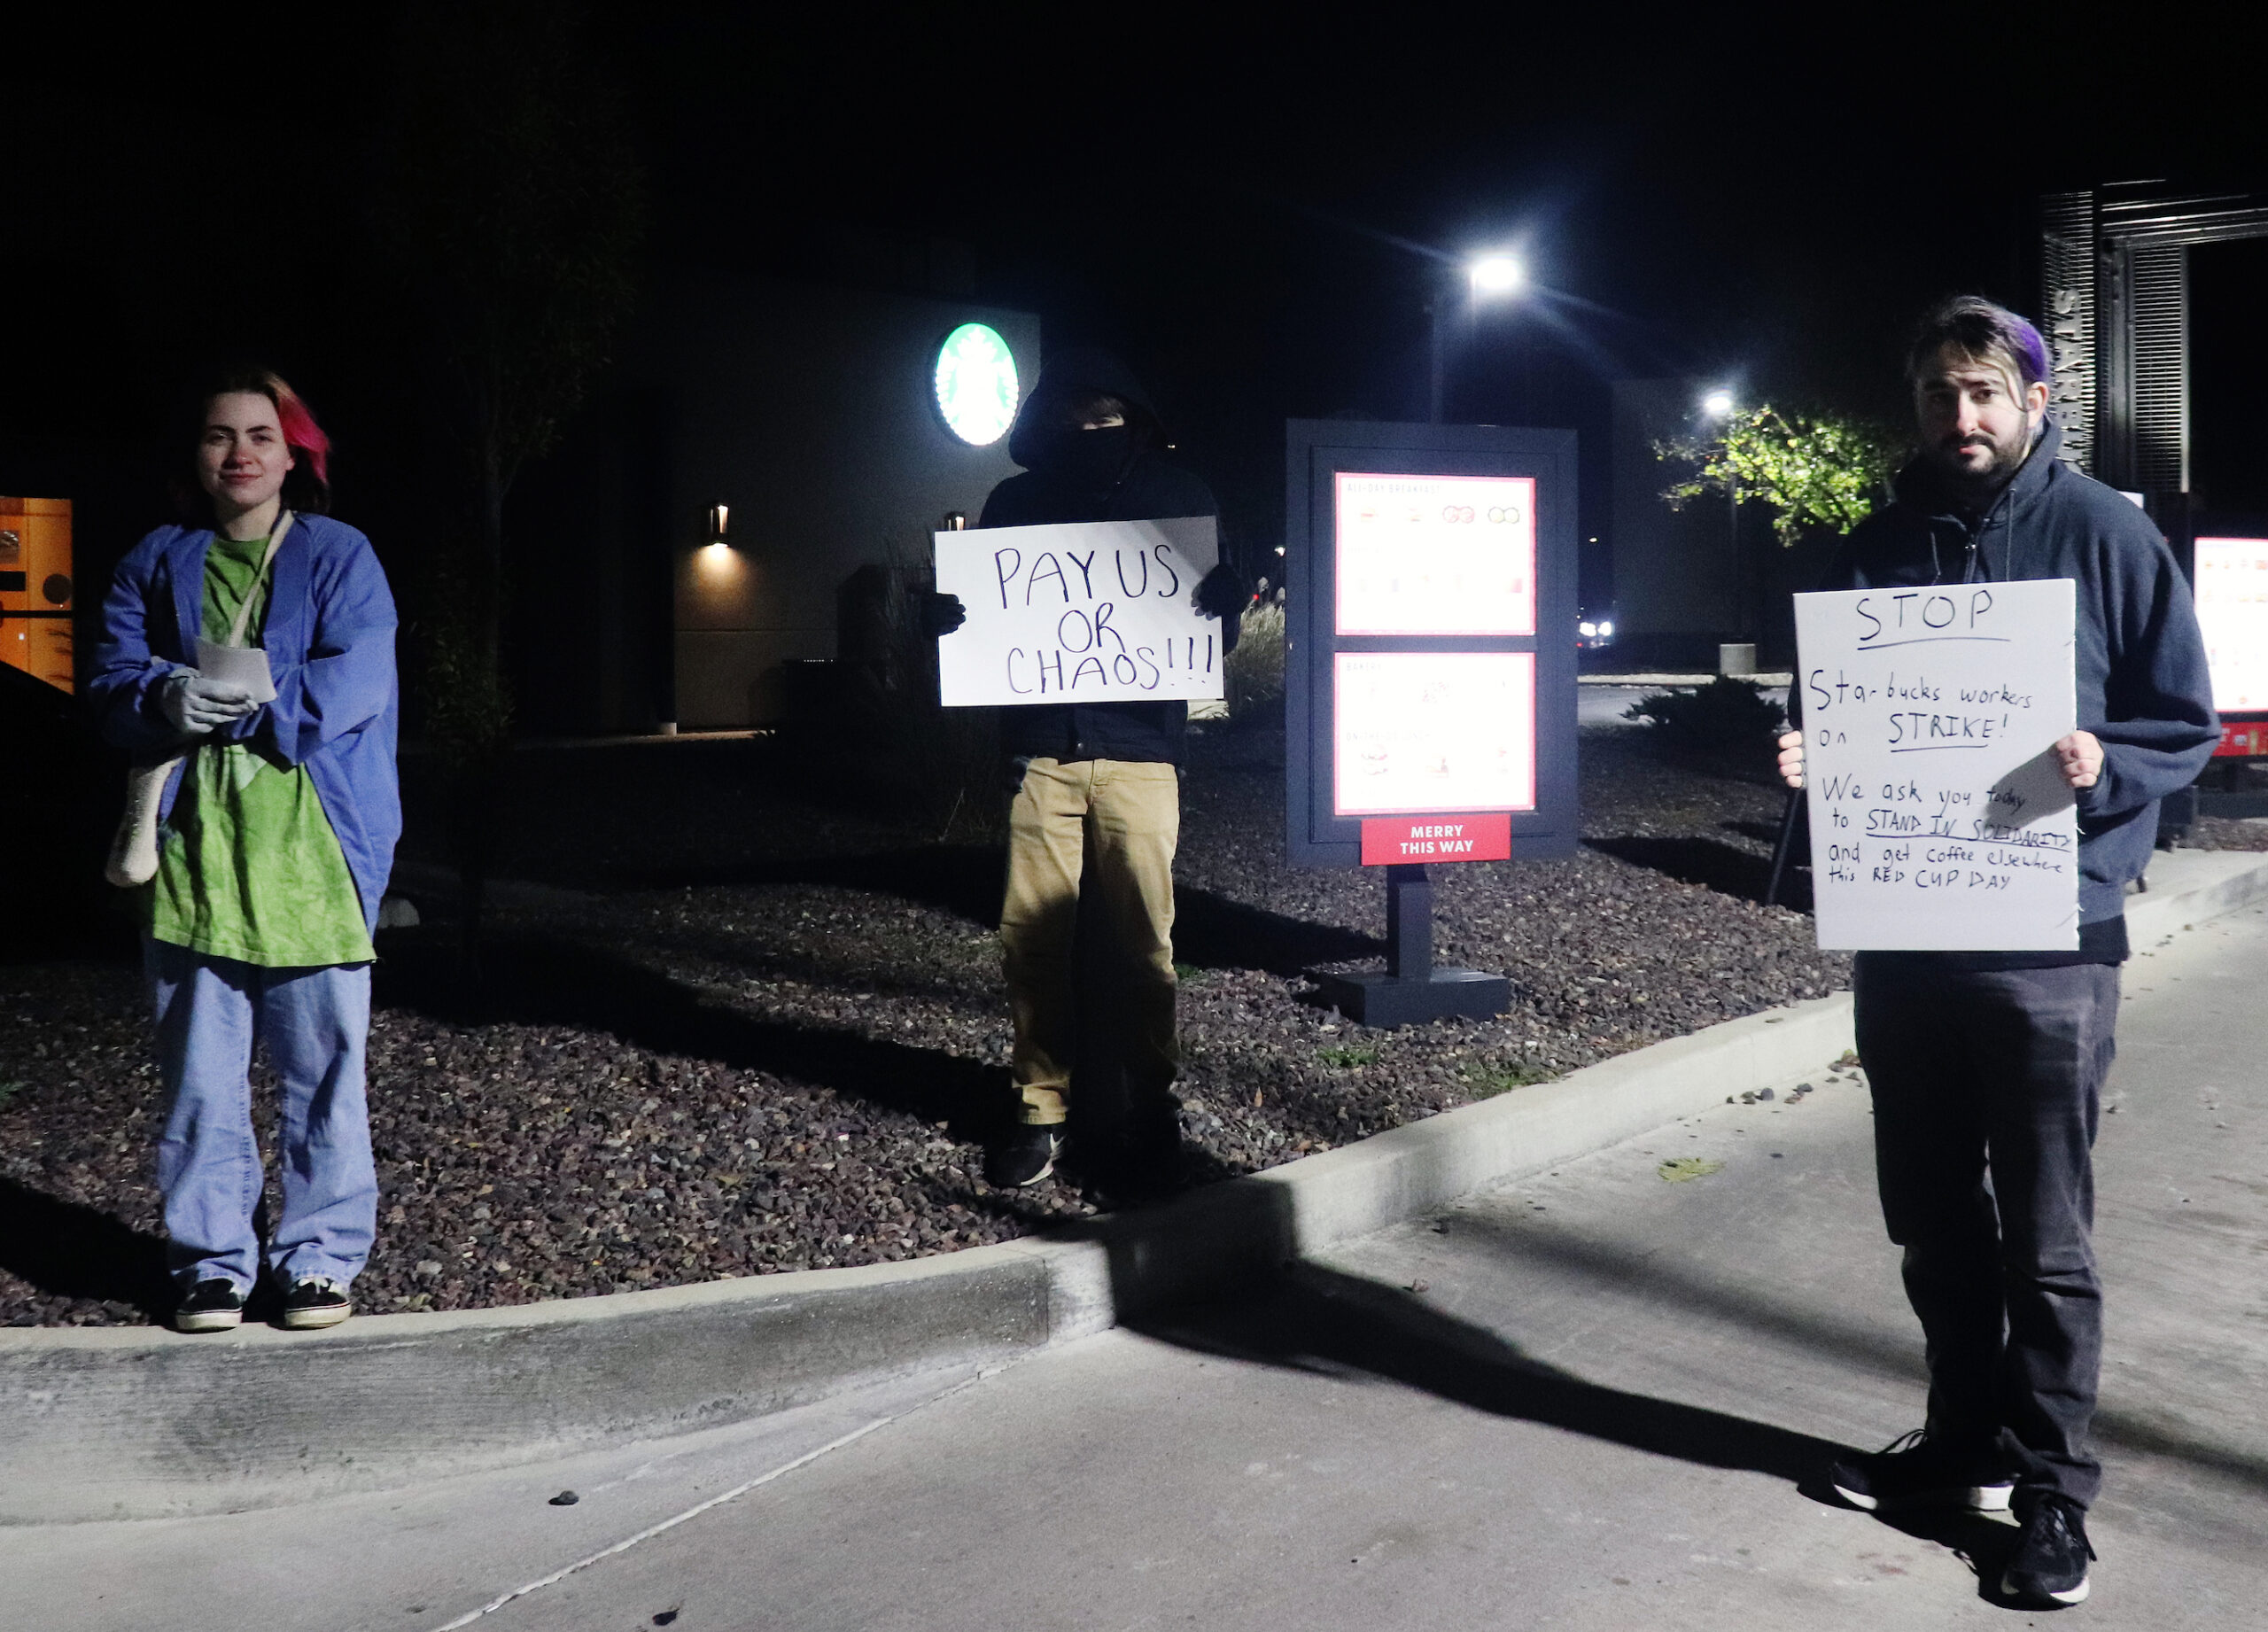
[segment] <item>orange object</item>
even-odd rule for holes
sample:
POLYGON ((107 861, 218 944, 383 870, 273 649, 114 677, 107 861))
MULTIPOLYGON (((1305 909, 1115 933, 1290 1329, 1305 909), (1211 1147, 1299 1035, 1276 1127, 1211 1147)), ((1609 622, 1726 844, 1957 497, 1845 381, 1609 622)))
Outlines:
POLYGON ((0 659, 69 693, 75 689, 72 501, 63 499, 0 497, 0 659))

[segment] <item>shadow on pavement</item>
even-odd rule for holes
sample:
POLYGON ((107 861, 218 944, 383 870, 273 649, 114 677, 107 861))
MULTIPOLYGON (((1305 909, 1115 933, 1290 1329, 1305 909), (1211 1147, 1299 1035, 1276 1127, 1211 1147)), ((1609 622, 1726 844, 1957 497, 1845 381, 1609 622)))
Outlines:
MULTIPOLYGON (((1878 1334, 1856 1323, 1845 1324, 1678 1271, 1658 1257, 1556 1232, 1521 1230, 1484 1216, 1460 1217, 1457 1231, 1490 1236, 1505 1253, 1552 1261, 1625 1291, 1641 1288, 1651 1302, 1682 1303, 1733 1320, 1748 1328, 1915 1385, 1918 1411, 1920 1392, 1927 1384, 1917 1329, 1911 1341, 1887 1348, 1878 1334)), ((2223 1476, 2268 1496, 2268 1463, 2205 1438, 2185 1435, 2115 1410, 2098 1411, 2093 1429, 2098 1441, 2132 1451, 2164 1457, 2223 1476)))
POLYGON ((166 1271, 165 1245, 159 1237, 135 1230, 113 1215, 0 1177, 0 1267, 50 1295, 133 1305, 155 1323, 169 1318, 177 1296, 166 1271))
POLYGON ((1431 1308, 1418 1295, 1310 1263, 1300 1263, 1273 1296, 1255 1303, 1155 1316, 1128 1323, 1149 1336, 1222 1356, 1331 1374, 1361 1373, 1387 1379, 1494 1415, 1526 1420, 1702 1465, 1759 1472, 1797 1485, 1845 1447, 1824 1440, 1709 1409, 1669 1402, 1592 1383, 1531 1357, 1491 1332, 1431 1308))
MULTIPOLYGON (((1870 1514, 1876 1522, 1907 1535, 1943 1547, 1959 1558, 1976 1574, 1978 1597, 1998 1607, 2046 1613, 2057 1607, 2008 1598, 2000 1591, 2000 1583, 2021 1533, 2016 1524, 1959 1509, 1870 1514)), ((1832 1491, 1821 1487, 1826 1494, 1814 1496, 1829 1505, 1842 1505, 1832 1491)))
MULTIPOLYGON (((1260 1364, 1388 1379, 1490 1414, 1527 1420, 1701 1465, 1750 1470, 1785 1480, 1810 1501, 1848 1509, 1822 1477, 1828 1461, 1851 1448, 1747 1418, 1590 1382, 1530 1356, 1495 1332, 1432 1308, 1420 1294, 1299 1258, 1287 1191, 1256 1178, 1189 1193, 1157 1213, 1118 1215, 1061 1234, 1102 1240, 1109 1249, 1113 1290, 1124 1327, 1180 1347, 1260 1364), (1192 1264, 1192 1247, 1209 1242, 1210 1256, 1192 1264)), ((1915 1386, 1917 1409, 1924 1377, 1917 1345, 1888 1346, 1877 1333, 1664 1268, 1658 1261, 1604 1244, 1464 1219, 1458 1231, 1484 1232, 1504 1253, 1543 1258, 1654 1303, 1685 1304, 1915 1386)), ((1964 1512, 1869 1514, 1874 1520, 1955 1550, 1977 1574, 1979 1597, 2007 1608, 1998 1586, 2017 1533, 2011 1524, 1964 1512)), ((2096 1418, 2097 1437, 2109 1444, 2179 1461, 2260 1491, 2268 1490, 2268 1465, 2202 1435, 2179 1434, 2110 1411, 2096 1418)), ((2257 1547, 2256 1527, 2222 1521, 2232 1547, 2257 1547)))

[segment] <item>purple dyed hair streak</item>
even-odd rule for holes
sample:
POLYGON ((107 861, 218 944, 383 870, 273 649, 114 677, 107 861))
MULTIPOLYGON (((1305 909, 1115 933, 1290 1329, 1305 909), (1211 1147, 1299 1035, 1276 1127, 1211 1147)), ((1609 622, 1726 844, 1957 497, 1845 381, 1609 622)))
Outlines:
POLYGON ((1906 355, 1908 382, 1916 382, 1942 349, 1949 346, 1966 356, 1981 361, 2000 361, 2013 369, 2025 387, 2048 381, 2050 369, 2047 346, 2037 327, 2021 315, 1980 296, 1966 295, 1949 299, 1932 309, 1915 329, 1906 355))

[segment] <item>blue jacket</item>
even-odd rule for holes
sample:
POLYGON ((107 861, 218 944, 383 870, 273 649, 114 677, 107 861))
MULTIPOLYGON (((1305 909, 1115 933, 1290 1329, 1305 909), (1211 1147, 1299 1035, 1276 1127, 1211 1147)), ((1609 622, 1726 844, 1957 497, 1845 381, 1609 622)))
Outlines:
POLYGON ((1981 517, 1964 515, 1921 460, 1899 474, 1894 502, 1854 528, 1822 588, 1911 587, 1942 583, 2071 579, 2076 584, 2075 681, 2078 724, 2101 741, 2106 760, 2096 784, 2076 794, 2080 832, 2080 918, 2083 925, 2120 917, 2126 882, 2144 872, 2155 841, 2158 800, 2192 783, 2208 763, 2220 734, 2192 591, 2155 526, 2121 493, 2062 464, 2054 456, 2062 434, 2052 419, 2028 461, 1981 517))
MULTIPOLYGON (((394 654, 395 608, 384 574, 366 536, 355 529, 322 516, 298 516, 276 553, 261 634, 278 694, 276 699, 215 734, 220 740, 253 742, 284 763, 307 767, 357 887, 368 927, 374 930, 401 824, 396 761, 399 699, 394 654)), ((206 556, 212 532, 167 525, 149 533, 120 562, 103 608, 104 632, 87 691, 103 736, 142 762, 159 761, 177 750, 181 740, 155 707, 155 688, 175 669, 194 666, 196 637, 201 633, 206 556)), ((163 809, 169 813, 181 781, 177 773, 165 791, 163 809)))

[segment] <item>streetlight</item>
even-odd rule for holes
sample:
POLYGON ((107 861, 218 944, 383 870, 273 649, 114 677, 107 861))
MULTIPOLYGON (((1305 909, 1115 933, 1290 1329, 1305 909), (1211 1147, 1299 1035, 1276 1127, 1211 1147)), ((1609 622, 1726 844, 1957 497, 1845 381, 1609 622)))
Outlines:
POLYGON ((1517 293, 1526 284, 1526 268, 1518 257, 1508 254, 1492 254, 1474 260, 1468 266, 1468 279, 1475 298, 1517 293))
MULTIPOLYGON (((1731 548, 1735 626, 1736 634, 1746 633, 1749 620, 1745 597, 1744 572, 1738 532, 1738 493, 1728 450, 1724 470, 1728 498, 1728 533, 1731 548)), ((1721 423, 1729 421, 1738 408, 1734 392, 1727 387, 1716 387, 1707 392, 1699 400, 1699 411, 1705 419, 1721 423)))
MULTIPOLYGON (((1498 252, 1470 258, 1462 264, 1465 286, 1464 315, 1469 318, 1474 307, 1486 300, 1512 298, 1526 289, 1528 275, 1524 261, 1515 254, 1498 252)), ((1426 304, 1431 321, 1431 362, 1429 421, 1440 424, 1444 416, 1446 360, 1444 308, 1449 298, 1446 291, 1437 291, 1426 304)))

